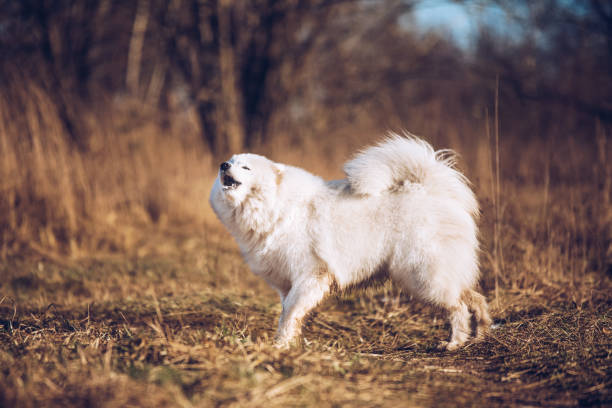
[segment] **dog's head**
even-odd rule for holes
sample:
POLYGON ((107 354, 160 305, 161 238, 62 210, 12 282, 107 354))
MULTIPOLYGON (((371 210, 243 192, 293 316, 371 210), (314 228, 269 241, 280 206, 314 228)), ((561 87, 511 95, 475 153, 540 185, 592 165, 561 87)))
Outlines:
POLYGON ((275 163, 262 156, 254 154, 241 154, 233 156, 227 161, 220 164, 218 176, 217 180, 221 191, 225 199, 235 206, 242 204, 248 199, 261 192, 269 195, 273 193, 278 184, 280 175, 282 171, 281 165, 275 163))
POLYGON ((220 164, 218 176, 213 187, 210 198, 210 203, 219 217, 225 224, 236 223, 244 227, 253 224, 252 229, 260 229, 265 221, 271 217, 271 213, 276 205, 277 192, 282 178, 283 165, 275 163, 262 156, 254 154, 239 154, 220 164))

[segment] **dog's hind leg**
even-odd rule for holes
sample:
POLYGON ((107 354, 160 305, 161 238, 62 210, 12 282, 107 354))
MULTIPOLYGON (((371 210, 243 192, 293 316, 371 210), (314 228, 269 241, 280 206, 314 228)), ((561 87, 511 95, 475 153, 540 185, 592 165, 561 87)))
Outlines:
POLYGON ((467 305, 469 309, 473 314, 475 322, 475 337, 477 340, 481 340, 489 329, 492 322, 488 310, 488 306, 485 297, 481 294, 471 289, 468 289, 463 291, 461 298, 467 305))
POLYGON ((449 342, 443 342, 440 347, 450 351, 455 350, 466 342, 469 338, 472 331, 470 325, 470 312, 472 313, 475 323, 475 331, 474 336, 476 340, 481 340, 489 328, 491 321, 488 311, 488 308, 485 297, 472 289, 465 289, 462 293, 459 299, 454 305, 447 308, 451 325, 451 337, 449 342))
POLYGON ((330 292, 331 280, 329 277, 317 277, 313 276, 302 280, 293 284, 286 297, 284 297, 282 307, 283 308, 275 341, 279 347, 286 347, 301 333, 302 322, 303 318, 330 292))
POLYGON ((448 308, 450 324, 451 324, 451 335, 449 343, 444 342, 440 345, 449 351, 455 350, 465 343, 468 339, 470 335, 470 314, 467 305, 461 300, 455 305, 448 308))

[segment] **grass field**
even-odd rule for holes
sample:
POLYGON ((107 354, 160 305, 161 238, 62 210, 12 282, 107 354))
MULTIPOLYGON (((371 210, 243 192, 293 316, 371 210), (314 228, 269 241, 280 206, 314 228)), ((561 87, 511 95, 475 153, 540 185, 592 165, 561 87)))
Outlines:
POLYGON ((216 225, 201 233, 187 227, 170 238, 159 231, 151 231, 151 241, 165 242, 163 249, 144 256, 118 256, 95 260, 49 262, 36 255, 9 258, 1 265, 0 308, 0 405, 27 407, 56 406, 440 406, 564 406, 612 404, 612 307, 610 279, 586 274, 580 284, 571 288, 558 284, 510 285, 487 291, 496 327, 482 343, 472 344, 455 353, 436 351, 436 343, 448 335, 448 326, 440 312, 399 293, 389 285, 328 300, 307 320, 303 346, 280 351, 270 344, 281 308, 275 293, 248 271, 229 235, 216 225))
POLYGON ((604 1, 339 1, 335 0, 179 1, 0 1, 0 407, 282 407, 612 406, 612 8, 604 1), (355 151, 380 140, 386 130, 414 132, 438 149, 452 148, 459 154, 458 167, 470 180, 480 206, 480 289, 489 302, 494 325, 483 341, 450 353, 436 350, 450 332, 445 315, 390 285, 337 295, 321 304, 306 320, 301 345, 282 351, 271 344, 281 309, 277 295, 249 271, 232 238, 213 214, 207 199, 220 162, 239 150, 248 150, 331 179, 343 178, 342 165, 355 151), (418 8, 438 9, 434 2, 473 9, 475 35, 470 49, 457 46, 451 34, 422 31, 410 15, 418 8), (508 26, 490 12, 504 9, 508 26))
MULTIPOLYGON (((495 327, 484 340, 453 353, 436 351, 436 345, 448 336, 449 327, 442 313, 399 292, 390 285, 329 299, 307 320, 302 346, 280 351, 271 344, 281 307, 277 295, 247 269, 232 238, 214 217, 206 201, 217 161, 209 155, 195 129, 161 129, 151 120, 143 120, 140 128, 124 115, 114 119, 115 132, 94 126, 87 149, 77 150, 65 136, 51 102, 33 88, 22 121, 0 122, 0 407, 80 406, 119 407, 132 406, 567 406, 612 405, 612 165, 612 146, 602 125, 582 143, 569 137, 557 141, 513 136, 498 141, 498 131, 486 129, 431 142, 438 148, 453 147, 462 155, 459 165, 473 183, 481 208, 481 285, 490 305, 495 327)), ((302 166, 328 178, 340 177, 340 165, 350 152, 376 139, 366 134, 348 138, 338 135, 312 140, 293 150, 286 141, 258 148, 275 159, 302 166)), ((5 118, 12 118, 8 102, 0 107, 5 118)))

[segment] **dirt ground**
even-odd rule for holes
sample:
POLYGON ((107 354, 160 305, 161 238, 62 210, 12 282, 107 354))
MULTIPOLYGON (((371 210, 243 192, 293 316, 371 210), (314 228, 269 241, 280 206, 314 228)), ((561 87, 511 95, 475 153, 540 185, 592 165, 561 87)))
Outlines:
POLYGON ((9 407, 78 406, 114 407, 137 406, 535 406, 603 406, 612 404, 612 307, 610 278, 586 276, 579 288, 550 285, 516 288, 506 287, 487 293, 495 327, 484 341, 451 353, 436 351, 436 344, 448 336, 448 326, 441 312, 398 292, 390 284, 329 299, 307 320, 302 345, 288 350, 276 350, 271 341, 281 307, 275 293, 247 270, 228 234, 219 231, 198 236, 186 234, 173 241, 174 246, 145 256, 113 257, 76 261, 56 259, 52 261, 34 253, 5 260, 0 267, 0 405, 9 407))

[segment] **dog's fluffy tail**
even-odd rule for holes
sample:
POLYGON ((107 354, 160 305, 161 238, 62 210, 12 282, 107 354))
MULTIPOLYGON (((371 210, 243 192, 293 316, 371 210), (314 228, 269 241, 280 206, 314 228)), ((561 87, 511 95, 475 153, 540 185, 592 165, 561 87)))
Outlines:
POLYGON ((402 191, 407 184, 412 183, 422 184, 430 193, 451 199, 455 199, 465 210, 473 216, 477 216, 478 212, 477 202, 466 178, 454 168, 456 154, 450 150, 443 150, 435 151, 430 144, 409 134, 402 136, 391 132, 384 141, 359 153, 356 157, 346 163, 344 169, 352 191, 357 194, 368 195, 379 195, 396 191, 402 191))

